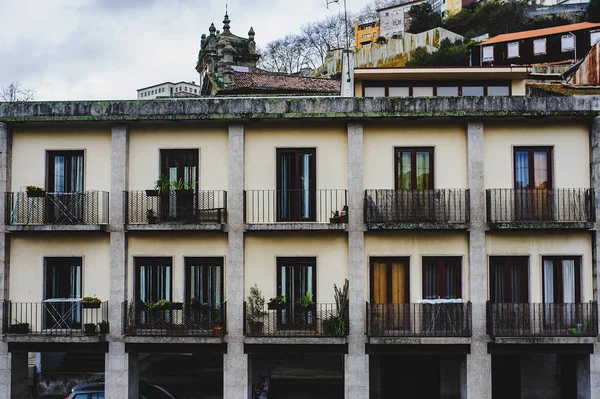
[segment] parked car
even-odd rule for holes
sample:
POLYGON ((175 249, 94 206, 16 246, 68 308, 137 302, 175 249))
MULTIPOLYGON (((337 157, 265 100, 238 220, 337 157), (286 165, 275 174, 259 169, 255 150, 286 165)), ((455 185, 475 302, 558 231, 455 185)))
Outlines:
MULTIPOLYGON (((77 384, 71 389, 71 393, 65 399, 104 399, 104 393, 105 385, 104 381, 89 381, 77 384)), ((177 399, 176 397, 160 386, 148 383, 140 379, 139 384, 139 399, 177 399)))

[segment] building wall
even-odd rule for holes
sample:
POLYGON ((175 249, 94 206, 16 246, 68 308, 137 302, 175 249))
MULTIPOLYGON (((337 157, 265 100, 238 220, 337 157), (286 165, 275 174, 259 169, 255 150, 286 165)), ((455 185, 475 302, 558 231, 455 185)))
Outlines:
POLYGON ((44 299, 45 282, 44 277, 44 257, 66 257, 79 256, 83 257, 82 272, 82 296, 96 296, 106 302, 109 298, 110 279, 109 275, 110 255, 109 240, 108 236, 91 234, 89 235, 72 233, 67 235, 38 234, 23 236, 12 236, 11 243, 10 260, 11 264, 10 281, 10 299, 15 302, 39 302, 44 299))
POLYGON ((434 147, 434 187, 439 189, 448 188, 466 188, 466 138, 463 125, 449 123, 424 125, 423 123, 415 124, 403 122, 401 125, 393 122, 387 123, 369 123, 364 126, 364 183, 366 189, 393 189, 395 185, 394 147, 434 147))
POLYGON ((277 295, 276 257, 316 257, 317 283, 317 299, 319 303, 334 303, 334 283, 340 288, 344 285, 344 281, 348 276, 348 244, 346 235, 340 232, 336 233, 309 233, 295 232, 291 233, 274 232, 261 234, 247 234, 245 240, 245 296, 249 295, 250 288, 255 284, 260 288, 266 300, 277 295))
POLYGON ((226 127, 216 125, 193 125, 178 126, 170 125, 132 128, 130 132, 129 179, 129 187, 132 191, 153 188, 155 180, 160 176, 160 149, 190 149, 195 148, 199 149, 199 190, 227 190, 228 162, 228 141, 226 127))
MULTIPOLYGON (((486 234, 486 252, 488 256, 499 256, 504 255, 529 256, 529 299, 533 304, 542 302, 543 281, 542 276, 542 256, 562 256, 566 255, 581 256, 581 298, 583 303, 593 300, 593 269, 591 239, 590 233, 569 231, 562 232, 537 232, 533 234, 529 232, 518 232, 513 231, 502 233, 498 232, 486 234)), ((489 288, 489 265, 488 267, 488 284, 489 288)))
POLYGON ((553 178, 554 188, 585 188, 590 186, 589 153, 589 133, 586 124, 571 121, 547 123, 539 121, 535 122, 505 123, 484 123, 484 179, 486 188, 512 188, 514 183, 514 165, 513 146, 552 146, 553 170, 553 178))
POLYGON ((13 136, 12 175, 12 187, 14 192, 28 185, 34 185, 46 188, 46 150, 84 150, 84 190, 91 190, 110 191, 110 170, 109 166, 111 161, 111 141, 110 130, 106 128, 92 127, 88 126, 84 128, 63 128, 15 129, 13 136), (98 167, 102 164, 106 167, 98 167))
POLYGON ((410 257, 409 273, 410 277, 410 302, 413 303, 423 298, 422 281, 422 256, 462 256, 462 267, 461 271, 462 283, 462 296, 464 300, 469 300, 468 257, 468 242, 466 234, 451 232, 411 232, 401 233, 371 232, 365 235, 365 279, 366 291, 368 296, 365 300, 370 300, 370 257, 378 257, 397 256, 410 257))
MULTIPOLYGON (((178 302, 184 302, 185 272, 184 257, 223 257, 225 266, 225 257, 227 253, 227 238, 226 234, 204 233, 182 233, 170 232, 166 234, 157 232, 129 236, 128 249, 128 263, 129 297, 133 297, 135 281, 134 277, 135 257, 139 256, 148 257, 172 257, 173 301, 178 302)), ((223 269, 223 283, 226 293, 226 273, 223 269)))

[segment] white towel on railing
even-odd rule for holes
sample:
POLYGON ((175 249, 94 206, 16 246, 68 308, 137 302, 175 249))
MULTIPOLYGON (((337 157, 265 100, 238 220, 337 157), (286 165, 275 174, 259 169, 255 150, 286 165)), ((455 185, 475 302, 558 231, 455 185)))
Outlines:
POLYGON ((460 297, 456 299, 419 299, 418 298, 417 303, 430 304, 437 304, 456 303, 463 303, 463 301, 460 297))

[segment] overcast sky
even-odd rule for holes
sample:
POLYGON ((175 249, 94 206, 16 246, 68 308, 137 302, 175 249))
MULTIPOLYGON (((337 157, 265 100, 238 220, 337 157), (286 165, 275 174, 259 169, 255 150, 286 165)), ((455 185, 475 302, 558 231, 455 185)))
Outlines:
MULTIPOLYGON (((35 89, 35 100, 136 99, 136 89, 166 81, 199 81, 195 68, 201 35, 208 32, 211 21, 221 31, 226 1, 208 0, 0 0, 0 13, 2 24, 0 38, 0 88, 8 86, 12 82, 20 82, 24 88, 35 89)), ((343 4, 331 4, 328 11, 325 0, 228 0, 232 33, 245 38, 250 27, 254 27, 258 47, 263 46, 269 41, 298 31, 303 24, 343 10, 343 4)), ((347 0, 348 12, 356 12, 366 4, 368 0, 347 0)))

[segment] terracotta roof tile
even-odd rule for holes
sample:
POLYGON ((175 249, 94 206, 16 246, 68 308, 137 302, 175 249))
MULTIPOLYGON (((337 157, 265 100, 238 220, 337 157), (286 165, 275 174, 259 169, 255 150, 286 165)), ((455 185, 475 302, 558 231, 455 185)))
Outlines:
POLYGON ((558 26, 549 28, 540 29, 525 31, 511 33, 498 35, 483 42, 482 45, 487 45, 504 42, 513 41, 524 39, 550 35, 554 34, 565 33, 571 31, 583 30, 586 29, 600 27, 600 23, 583 22, 574 24, 558 26))
POLYGON ((244 91, 244 89, 251 91, 275 92, 288 93, 315 93, 340 94, 340 81, 321 78, 314 78, 271 73, 256 73, 234 72, 234 84, 222 89, 221 92, 236 91, 244 91))

